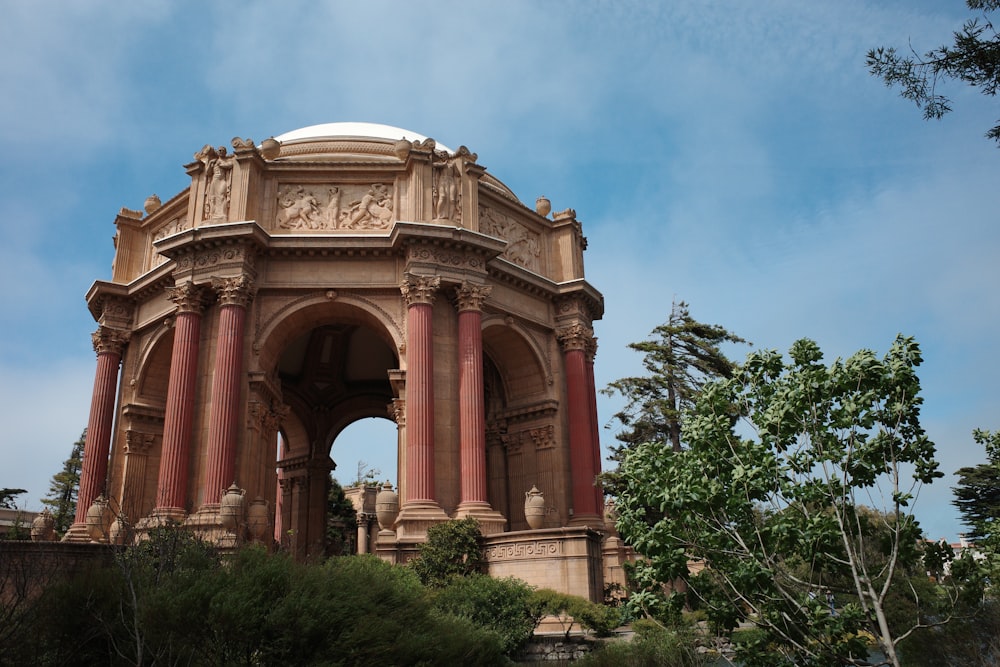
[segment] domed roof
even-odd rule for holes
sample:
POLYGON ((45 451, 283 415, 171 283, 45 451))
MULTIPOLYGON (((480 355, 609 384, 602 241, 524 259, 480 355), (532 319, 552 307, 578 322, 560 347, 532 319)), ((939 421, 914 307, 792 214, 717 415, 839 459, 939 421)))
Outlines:
MULTIPOLYGON (((425 141, 428 137, 415 132, 392 126, 382 124, 358 122, 338 122, 332 123, 320 124, 294 130, 274 138, 281 143, 287 143, 335 138, 372 138, 393 141, 404 139, 411 141, 425 141)), ((437 142, 436 148, 451 153, 455 153, 449 148, 437 142)))

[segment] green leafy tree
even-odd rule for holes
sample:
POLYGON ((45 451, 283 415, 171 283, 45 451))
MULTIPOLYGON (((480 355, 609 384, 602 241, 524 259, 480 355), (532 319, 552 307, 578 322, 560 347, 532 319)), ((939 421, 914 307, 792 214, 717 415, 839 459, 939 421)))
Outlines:
POLYGON ((329 488, 327 500, 327 519, 325 539, 326 539, 325 550, 327 556, 344 555, 351 553, 351 545, 354 540, 357 513, 351 501, 347 499, 343 488, 331 473, 329 477, 329 488))
POLYGON ((512 658, 530 639, 542 616, 531 605, 533 591, 531 587, 516 578, 495 578, 485 574, 452 577, 449 584, 435 593, 432 599, 434 608, 448 614, 467 619, 498 637, 504 654, 512 658))
POLYGON ((51 511, 55 524, 56 531, 60 534, 65 533, 73 523, 75 517, 86 434, 85 428, 77 441, 73 443, 70 456, 64 462, 62 470, 54 475, 50 483, 49 493, 42 501, 51 511))
MULTIPOLYGON (((899 86, 902 97, 913 101, 923 112, 925 119, 938 119, 952 110, 950 99, 938 92, 938 85, 947 80, 956 80, 978 88, 985 96, 994 97, 1000 85, 1000 38, 990 19, 989 13, 1000 8, 1000 0, 966 0, 969 9, 982 11, 982 16, 968 20, 959 31, 954 32, 952 45, 944 45, 920 55, 911 46, 908 54, 902 54, 895 48, 881 47, 868 51, 867 64, 871 74, 881 79, 890 87, 899 86)), ((1000 122, 987 132, 986 136, 1000 144, 1000 122)))
POLYGON ((486 571, 486 562, 482 547, 482 536, 477 520, 471 516, 460 520, 453 520, 434 525, 428 529, 426 542, 420 545, 418 557, 409 562, 424 586, 443 587, 456 577, 468 576, 486 571))
MULTIPOLYGON (((900 335, 882 359, 868 349, 827 366, 816 343, 803 339, 792 345, 789 362, 774 350, 751 354, 731 378, 706 384, 684 422, 685 451, 676 452, 669 442, 649 442, 630 450, 622 466, 623 491, 618 503, 620 533, 644 558, 634 570, 641 587, 633 603, 640 607, 653 595, 652 584, 680 579, 727 623, 753 622, 761 632, 738 648, 745 665, 801 665, 866 664, 868 651, 860 634, 863 629, 875 637, 888 665, 900 665, 896 645, 921 627, 940 624, 947 619, 937 609, 933 618, 918 616, 909 628, 892 627, 887 614, 902 571, 919 563, 918 528, 909 507, 922 485, 940 477, 934 446, 919 423, 920 385, 915 369, 922 361, 917 343, 900 335), (825 589, 832 581, 841 581, 832 610, 825 589), (709 572, 712 586, 701 588, 692 569, 709 572), (733 411, 746 417, 734 423, 733 411)), ((684 602, 679 590, 669 600, 676 607, 684 602)))

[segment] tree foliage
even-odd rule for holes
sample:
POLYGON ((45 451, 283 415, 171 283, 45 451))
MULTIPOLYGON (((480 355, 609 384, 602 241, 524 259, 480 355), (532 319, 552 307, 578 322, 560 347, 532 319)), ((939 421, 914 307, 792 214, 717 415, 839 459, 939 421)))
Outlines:
MULTIPOLYGON (((982 17, 967 20, 960 30, 953 33, 954 45, 944 45, 920 55, 911 46, 909 55, 900 54, 895 47, 871 49, 867 56, 867 64, 871 74, 882 79, 890 87, 899 86, 902 97, 913 101, 923 112, 925 119, 938 119, 952 110, 951 100, 938 92, 938 85, 946 80, 957 80, 978 88, 985 96, 994 97, 1000 85, 1000 38, 989 17, 989 13, 1000 8, 1000 0, 966 0, 970 9, 982 11, 982 17)), ((985 134, 1000 145, 1000 121, 985 134)))
POLYGON ((72 524, 75 518, 86 433, 86 427, 77 441, 73 443, 70 455, 64 462, 62 470, 54 475, 50 483, 49 494, 40 501, 50 509, 55 523, 55 529, 60 535, 66 532, 72 524))
POLYGON ((477 521, 473 516, 464 519, 447 521, 428 528, 427 541, 419 546, 419 555, 411 561, 410 565, 423 584, 432 587, 443 587, 456 577, 468 576, 486 571, 486 562, 482 547, 482 535, 477 521))
POLYGON ((178 527, 155 529, 146 541, 123 549, 111 564, 50 583, 13 635, 6 635, 0 664, 219 665, 333 665, 388 664, 398 665, 507 664, 498 636, 464 617, 435 610, 425 589, 410 568, 393 566, 371 555, 330 559, 322 565, 297 563, 284 554, 269 554, 259 548, 246 548, 221 560, 214 550, 178 527))
POLYGON ((19 495, 26 493, 26 489, 14 488, 8 488, 0 488, 0 507, 8 509, 17 509, 15 498, 19 495))
POLYGON ((611 396, 619 394, 627 400, 626 406, 612 417, 625 428, 615 436, 626 447, 648 441, 668 441, 677 452, 681 450, 681 414, 690 407, 706 381, 732 375, 733 364, 719 348, 724 343, 746 343, 742 339, 718 325, 704 324, 691 317, 687 303, 674 301, 667 322, 655 328, 647 340, 629 344, 629 348, 643 354, 643 365, 647 375, 622 378, 609 384, 601 393, 611 396))
POLYGON ((975 441, 986 449, 987 463, 962 468, 957 471, 958 483, 953 489, 955 496, 953 503, 958 510, 965 524, 970 527, 969 537, 975 540, 980 540, 993 535, 1000 537, 1000 431, 993 432, 976 429, 973 434, 975 441))
MULTIPOLYGON (((624 489, 618 501, 620 535, 645 558, 634 569, 639 588, 631 603, 639 608, 655 600, 655 583, 682 580, 722 626, 751 621, 760 629, 758 640, 739 647, 746 665, 794 665, 866 664, 868 650, 859 632, 874 635, 889 664, 898 665, 897 644, 917 628, 944 620, 937 609, 933 621, 918 613, 906 629, 891 625, 886 613, 904 570, 920 565, 919 530, 909 507, 922 486, 940 477, 934 447, 919 424, 920 384, 915 370, 922 358, 914 340, 899 336, 883 359, 866 349, 826 367, 817 344, 803 339, 792 346, 788 363, 775 351, 752 353, 731 378, 707 383, 684 420, 685 451, 676 452, 670 442, 648 442, 629 451, 622 466, 624 489), (835 593, 836 606, 832 610, 826 592, 835 593), (734 423, 734 410, 746 418, 734 423), (705 576, 691 574, 704 566, 705 576)), ((668 602, 675 610, 684 602, 684 593, 674 592, 668 602)))

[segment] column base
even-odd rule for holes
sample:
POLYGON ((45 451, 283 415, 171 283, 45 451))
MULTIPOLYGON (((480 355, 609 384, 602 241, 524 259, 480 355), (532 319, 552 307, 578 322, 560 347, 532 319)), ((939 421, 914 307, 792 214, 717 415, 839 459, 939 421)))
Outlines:
POLYGON ((86 543, 92 542, 87 525, 81 522, 81 523, 73 523, 64 535, 61 541, 65 542, 86 543))
POLYGON ((435 501, 431 500, 410 501, 403 505, 397 518, 395 526, 398 541, 415 542, 425 541, 427 537, 427 530, 432 526, 449 520, 448 516, 435 501))
POLYGON ((596 514, 576 514, 568 522, 567 526, 572 527, 587 527, 602 533, 607 530, 603 517, 596 514))
POLYGON ((503 532, 508 521, 497 511, 492 509, 488 502, 480 501, 468 501, 460 503, 455 513, 455 519, 463 519, 469 517, 473 517, 478 521, 481 533, 485 536, 503 532))

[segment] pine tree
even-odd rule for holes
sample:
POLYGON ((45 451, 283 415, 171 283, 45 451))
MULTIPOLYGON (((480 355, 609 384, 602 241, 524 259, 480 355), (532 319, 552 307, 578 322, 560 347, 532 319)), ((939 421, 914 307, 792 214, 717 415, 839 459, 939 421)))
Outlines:
POLYGON ((55 522, 55 530, 62 535, 72 524, 75 517, 86 432, 85 428, 80 437, 73 445, 70 456, 64 463, 62 470, 54 475, 50 484, 49 495, 42 499, 42 503, 50 508, 55 522))
POLYGON ((748 342, 718 325, 703 324, 691 317, 687 303, 674 301, 668 322, 655 328, 648 340, 629 344, 629 348, 644 354, 643 365, 648 375, 623 378, 609 384, 601 393, 611 396, 619 393, 628 400, 625 407, 613 416, 625 429, 615 435, 622 445, 616 449, 616 454, 630 446, 645 442, 670 442, 675 451, 681 451, 681 414, 692 406, 703 385, 709 380, 731 377, 734 365, 718 347, 724 343, 744 343, 748 342))

